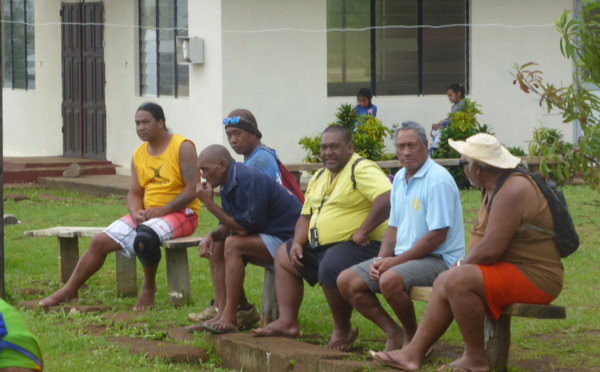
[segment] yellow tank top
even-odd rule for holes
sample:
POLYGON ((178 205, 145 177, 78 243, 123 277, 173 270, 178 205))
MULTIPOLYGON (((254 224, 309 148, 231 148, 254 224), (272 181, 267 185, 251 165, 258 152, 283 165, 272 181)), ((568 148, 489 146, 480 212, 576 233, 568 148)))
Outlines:
MULTIPOLYGON (((179 160, 180 148, 183 142, 188 141, 194 145, 192 142, 177 134, 173 134, 170 142, 166 150, 161 154, 157 156, 153 156, 148 153, 148 143, 146 142, 139 146, 134 153, 133 160, 137 175, 139 184, 144 190, 144 199, 143 197, 144 208, 157 207, 163 206, 175 198, 183 189, 184 185, 179 164, 179 160)), ((200 203, 199 199, 195 199, 186 207, 190 208, 197 214, 199 213, 200 203)))

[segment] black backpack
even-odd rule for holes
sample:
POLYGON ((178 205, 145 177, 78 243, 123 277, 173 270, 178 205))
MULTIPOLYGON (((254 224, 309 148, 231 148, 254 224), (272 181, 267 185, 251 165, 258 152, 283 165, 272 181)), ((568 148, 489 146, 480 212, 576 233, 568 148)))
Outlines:
POLYGON ((547 200, 552 215, 554 226, 554 231, 550 231, 544 230, 536 226, 528 224, 522 224, 521 226, 552 235, 554 238, 555 244, 561 257, 564 258, 575 252, 579 248, 580 241, 570 214, 567 205, 563 192, 557 189, 556 184, 552 181, 548 183, 544 180, 540 173, 531 173, 521 169, 513 169, 506 172, 500 177, 496 186, 491 196, 487 209, 489 213, 493 199, 495 195, 511 173, 518 172, 526 174, 532 178, 547 200))

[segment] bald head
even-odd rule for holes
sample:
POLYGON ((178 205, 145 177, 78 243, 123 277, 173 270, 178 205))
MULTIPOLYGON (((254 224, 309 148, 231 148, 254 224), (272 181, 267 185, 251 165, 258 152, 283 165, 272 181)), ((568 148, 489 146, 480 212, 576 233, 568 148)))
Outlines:
POLYGON ((213 163, 217 163, 224 162, 230 164, 233 160, 233 159, 229 152, 225 147, 221 145, 215 144, 216 145, 211 145, 202 150, 199 156, 199 160, 208 162, 213 163))
POLYGON ((202 177, 213 187, 216 187, 227 183, 228 175, 228 170, 232 162, 234 161, 228 150, 223 145, 211 145, 202 150, 198 159, 198 168, 200 169, 202 177))

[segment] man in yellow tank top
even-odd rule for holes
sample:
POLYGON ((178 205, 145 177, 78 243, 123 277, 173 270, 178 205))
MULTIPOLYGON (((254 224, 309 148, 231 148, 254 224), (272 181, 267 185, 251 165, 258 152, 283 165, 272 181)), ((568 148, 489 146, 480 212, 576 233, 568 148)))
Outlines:
POLYGON ((131 182, 127 199, 129 214, 116 221, 101 233, 94 237, 89 247, 79 260, 71 276, 65 286, 39 302, 40 306, 52 306, 65 302, 77 300, 79 288, 96 272, 101 268, 107 255, 113 251, 129 257, 137 255, 144 268, 144 278, 134 310, 145 310, 153 307, 156 288, 155 275, 161 257, 160 242, 166 240, 189 235, 196 229, 200 203, 195 197, 195 186, 200 180, 194 143, 179 135, 170 133, 166 127, 164 113, 159 105, 152 103, 145 103, 138 108, 135 118, 137 135, 145 142, 135 151, 131 165, 131 182))

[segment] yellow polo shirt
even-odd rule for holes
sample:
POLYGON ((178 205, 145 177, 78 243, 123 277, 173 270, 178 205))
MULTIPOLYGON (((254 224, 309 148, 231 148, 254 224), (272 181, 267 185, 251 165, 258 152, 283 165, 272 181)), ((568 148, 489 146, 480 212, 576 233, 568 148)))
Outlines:
MULTIPOLYGON (((327 169, 317 178, 321 171, 317 171, 309 182, 305 196, 305 202, 301 214, 311 216, 310 223, 310 228, 316 227, 318 232, 319 244, 322 245, 351 240, 352 235, 361 225, 371 210, 373 202, 377 197, 391 190, 391 184, 389 180, 377 164, 369 160, 361 160, 355 167, 356 190, 353 189, 353 183, 351 179, 351 172, 352 164, 360 157, 354 153, 346 165, 331 183, 331 172, 327 169), (318 210, 323 200, 322 209, 318 210)), ((367 236, 370 240, 381 241, 388 223, 387 219, 367 236)))

